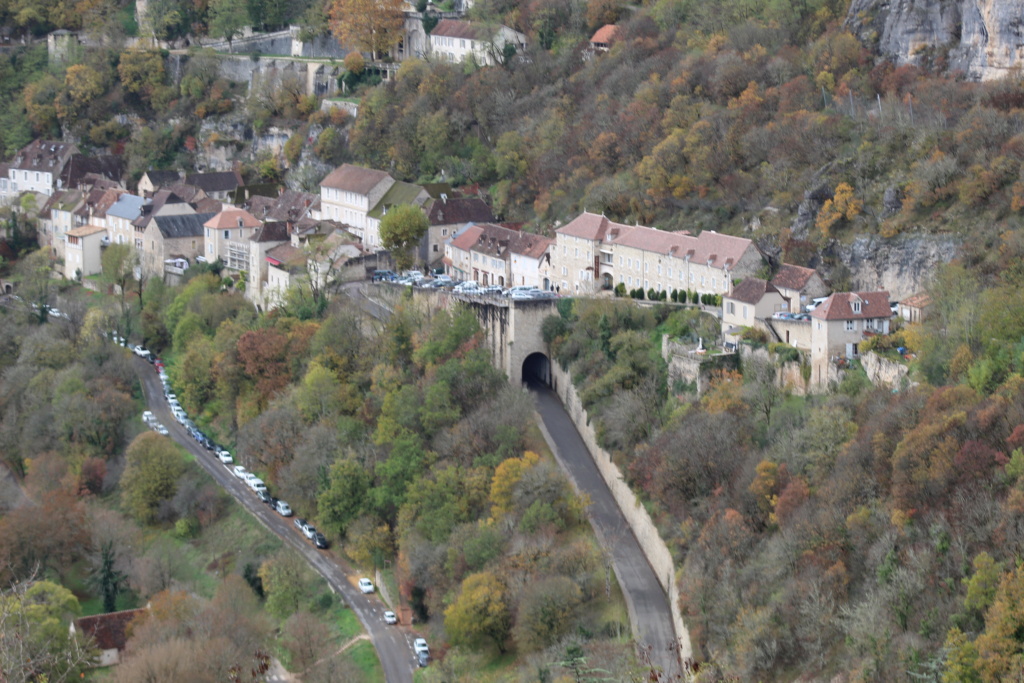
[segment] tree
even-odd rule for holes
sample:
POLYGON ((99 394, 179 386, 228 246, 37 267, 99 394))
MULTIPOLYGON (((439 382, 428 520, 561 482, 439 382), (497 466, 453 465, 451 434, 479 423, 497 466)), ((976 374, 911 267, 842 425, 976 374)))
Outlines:
POLYGON ((127 579, 126 575, 118 570, 115 565, 117 560, 112 541, 107 541, 100 549, 100 555, 98 563, 94 568, 92 576, 93 582, 99 590, 103 600, 103 606, 104 612, 115 612, 117 598, 125 584, 127 579))
MULTIPOLYGON (((103 282, 115 289, 120 309, 120 317, 117 327, 118 334, 128 339, 132 332, 135 308, 128 295, 132 288, 136 271, 141 271, 138 252, 133 246, 126 244, 111 244, 101 254, 101 273, 103 282)), ((140 280, 139 289, 143 286, 140 280)))
POLYGON ((131 50, 121 54, 117 68, 120 81, 127 92, 141 96, 147 103, 156 90, 164 86, 166 75, 163 58, 160 52, 153 50, 131 50))
POLYGON ((764 417, 766 429, 770 429, 773 409, 785 398, 785 391, 777 384, 777 370, 775 365, 766 357, 754 355, 748 358, 744 364, 743 372, 746 383, 744 391, 750 404, 764 417))
POLYGON ((210 35, 226 38, 229 45, 229 52, 232 52, 232 40, 241 33, 243 28, 247 25, 249 17, 246 0, 209 0, 209 12, 210 16, 209 29, 210 35))
POLYGON ((177 481, 185 469, 185 462, 176 444, 169 439, 152 432, 146 432, 137 437, 129 446, 126 452, 126 467, 121 479, 122 497, 126 510, 140 522, 149 523, 155 519, 157 508, 161 502, 172 498, 177 488, 177 481))
POLYGON ((420 208, 410 205, 402 205, 393 208, 384 215, 380 222, 380 235, 382 246, 390 250, 398 268, 404 270, 410 268, 414 261, 414 257, 410 250, 418 244, 429 227, 428 219, 420 208))
POLYGON ((331 466, 329 486, 321 492, 317 500, 320 525, 344 537, 349 525, 365 511, 366 493, 370 483, 370 476, 366 469, 353 460, 340 459, 331 466))
POLYGON ((282 550, 260 566, 259 573, 266 595, 266 608, 272 614, 282 619, 298 611, 305 593, 308 580, 308 571, 300 559, 293 553, 282 550))
POLYGON ((80 613, 79 603, 71 591, 50 581, 25 581, 0 592, 0 669, 5 681, 15 682, 42 681, 57 683, 75 678, 90 663, 93 653, 68 632, 68 622, 80 613))
POLYGON ((525 587, 525 592, 518 609, 514 632, 516 643, 525 651, 535 651, 545 649, 567 633, 572 625, 575 611, 581 599, 581 591, 573 581, 562 575, 539 580, 525 587))
POLYGON ((371 53, 371 58, 376 59, 398 44, 402 38, 404 25, 403 4, 402 0, 331 0, 328 5, 328 14, 331 30, 343 46, 353 46, 371 53))
POLYGON ((445 627, 452 642, 457 645, 475 646, 483 637, 493 641, 502 655, 506 652, 506 642, 511 630, 511 614, 509 609, 506 586, 490 572, 480 572, 469 576, 462 582, 461 593, 454 603, 445 610, 445 627))
POLYGON ((292 671, 304 672, 313 665, 325 655, 333 640, 333 635, 330 629, 319 619, 303 609, 289 617, 285 623, 283 631, 288 634, 284 644, 291 656, 292 671))

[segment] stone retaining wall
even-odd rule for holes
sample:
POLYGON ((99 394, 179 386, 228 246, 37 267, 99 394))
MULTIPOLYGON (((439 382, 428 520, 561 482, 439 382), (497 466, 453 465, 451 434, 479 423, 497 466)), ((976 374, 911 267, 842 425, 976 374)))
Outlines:
MULTIPOLYGON (((692 648, 689 636, 681 615, 679 594, 672 555, 646 510, 629 487, 618 468, 612 461, 610 454, 598 445, 596 434, 568 372, 562 369, 556 361, 551 363, 553 387, 578 431, 652 568, 668 597, 681 659, 685 662, 692 657, 692 648)), ((629 608, 631 623, 635 633, 638 629, 631 603, 629 608)))

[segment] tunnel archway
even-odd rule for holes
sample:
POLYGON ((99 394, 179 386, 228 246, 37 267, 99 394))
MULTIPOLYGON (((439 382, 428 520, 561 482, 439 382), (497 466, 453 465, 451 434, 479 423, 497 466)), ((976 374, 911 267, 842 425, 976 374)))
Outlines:
POLYGON ((522 376, 523 382, 529 386, 534 386, 536 385, 550 387, 552 383, 550 361, 546 354, 539 352, 535 352, 528 355, 524 360, 522 366, 522 376))

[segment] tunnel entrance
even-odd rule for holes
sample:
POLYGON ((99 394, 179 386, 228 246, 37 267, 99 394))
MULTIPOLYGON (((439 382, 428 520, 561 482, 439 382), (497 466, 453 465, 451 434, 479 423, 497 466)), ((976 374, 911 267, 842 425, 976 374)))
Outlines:
POLYGON ((551 387, 551 370, 549 358, 543 353, 535 352, 527 356, 523 362, 522 369, 522 376, 523 382, 530 386, 540 386, 551 387))

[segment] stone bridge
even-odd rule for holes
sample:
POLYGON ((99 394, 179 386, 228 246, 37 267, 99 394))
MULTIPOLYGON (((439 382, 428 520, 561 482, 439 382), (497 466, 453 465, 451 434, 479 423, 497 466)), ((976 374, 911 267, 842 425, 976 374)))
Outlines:
POLYGON ((524 377, 532 375, 550 386, 552 382, 551 365, 541 331, 542 322, 548 315, 557 314, 557 300, 551 299, 525 300, 511 300, 498 297, 486 297, 457 294, 443 290, 429 290, 413 289, 414 298, 450 309, 458 305, 464 305, 473 311, 486 335, 486 343, 491 355, 494 366, 504 372, 512 385, 521 385, 524 377))

